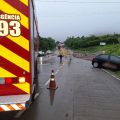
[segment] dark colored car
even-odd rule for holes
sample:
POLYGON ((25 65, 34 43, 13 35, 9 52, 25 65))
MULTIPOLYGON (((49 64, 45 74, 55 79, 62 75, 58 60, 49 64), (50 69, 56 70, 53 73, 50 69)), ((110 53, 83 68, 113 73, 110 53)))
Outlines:
POLYGON ((116 70, 120 69, 120 57, 111 55, 103 54, 99 54, 101 55, 97 55, 94 59, 93 57, 92 63, 93 67, 98 68, 104 67, 107 68, 116 70))

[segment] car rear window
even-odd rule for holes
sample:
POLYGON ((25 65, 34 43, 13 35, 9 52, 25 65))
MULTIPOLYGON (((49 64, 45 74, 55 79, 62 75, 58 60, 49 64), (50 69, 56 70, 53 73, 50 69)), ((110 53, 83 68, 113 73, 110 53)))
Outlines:
POLYGON ((110 61, 117 63, 119 63, 120 65, 120 58, 116 56, 111 56, 110 59, 110 61))
POLYGON ((108 55, 101 55, 97 56, 97 58, 104 60, 108 60, 108 55))

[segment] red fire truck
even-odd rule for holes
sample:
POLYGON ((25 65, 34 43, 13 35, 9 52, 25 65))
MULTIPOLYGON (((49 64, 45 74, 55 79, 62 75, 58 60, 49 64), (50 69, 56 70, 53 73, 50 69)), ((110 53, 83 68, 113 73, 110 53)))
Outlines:
POLYGON ((35 11, 34 7, 33 0, 0 0, 0 111, 2 111, 23 110, 27 108, 34 99, 38 86, 38 50, 38 36, 37 21, 35 15, 35 11))

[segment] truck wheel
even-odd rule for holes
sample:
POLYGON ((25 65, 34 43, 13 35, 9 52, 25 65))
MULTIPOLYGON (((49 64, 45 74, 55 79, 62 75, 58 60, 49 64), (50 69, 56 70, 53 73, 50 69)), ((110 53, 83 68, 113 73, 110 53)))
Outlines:
POLYGON ((99 67, 99 63, 98 62, 94 62, 93 65, 94 68, 98 68, 99 67))

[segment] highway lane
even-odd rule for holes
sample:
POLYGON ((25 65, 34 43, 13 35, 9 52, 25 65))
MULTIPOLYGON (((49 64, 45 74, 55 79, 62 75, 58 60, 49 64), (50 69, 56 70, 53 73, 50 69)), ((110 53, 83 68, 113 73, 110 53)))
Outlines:
POLYGON ((120 81, 117 80, 108 74, 106 73, 101 69, 97 69, 93 68, 90 61, 74 58, 70 61, 68 57, 68 59, 64 59, 64 64, 60 64, 59 61, 58 57, 54 57, 47 62, 45 64, 41 65, 39 79, 40 95, 32 105, 31 105, 30 109, 26 110, 22 115, 20 115, 16 112, 0 113, 0 119, 3 120, 15 120, 16 115, 18 120, 120 120, 120 81), (55 77, 56 77, 56 81, 58 85, 58 89, 55 91, 49 91, 47 88, 47 84, 46 84, 50 77, 51 71, 53 69, 54 69, 56 74, 55 77))

